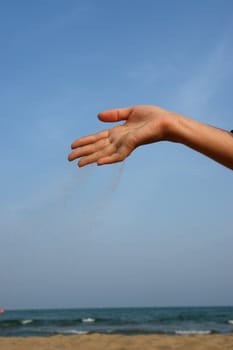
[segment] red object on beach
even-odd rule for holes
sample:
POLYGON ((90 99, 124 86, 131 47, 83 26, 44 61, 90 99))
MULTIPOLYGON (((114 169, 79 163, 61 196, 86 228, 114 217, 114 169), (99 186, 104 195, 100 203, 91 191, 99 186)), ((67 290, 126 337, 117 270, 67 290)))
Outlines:
POLYGON ((0 308, 0 314, 4 313, 4 309, 0 308))

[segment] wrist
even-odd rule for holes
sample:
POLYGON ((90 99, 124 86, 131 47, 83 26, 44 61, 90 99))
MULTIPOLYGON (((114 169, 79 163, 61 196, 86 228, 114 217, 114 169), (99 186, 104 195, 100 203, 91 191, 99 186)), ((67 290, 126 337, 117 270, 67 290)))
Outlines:
POLYGON ((181 120, 182 116, 177 113, 169 111, 166 111, 166 113, 163 119, 163 120, 164 140, 167 141, 176 142, 180 142, 180 128, 181 120))

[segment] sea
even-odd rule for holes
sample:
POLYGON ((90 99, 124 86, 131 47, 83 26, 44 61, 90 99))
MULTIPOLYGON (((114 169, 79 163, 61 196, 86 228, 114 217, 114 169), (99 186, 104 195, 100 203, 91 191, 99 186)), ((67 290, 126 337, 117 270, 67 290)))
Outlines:
POLYGON ((19 337, 63 335, 78 335, 95 333, 128 335, 149 334, 183 335, 204 334, 233 334, 233 307, 149 307, 141 308, 98 308, 35 310, 6 310, 0 317, 0 337, 19 337))

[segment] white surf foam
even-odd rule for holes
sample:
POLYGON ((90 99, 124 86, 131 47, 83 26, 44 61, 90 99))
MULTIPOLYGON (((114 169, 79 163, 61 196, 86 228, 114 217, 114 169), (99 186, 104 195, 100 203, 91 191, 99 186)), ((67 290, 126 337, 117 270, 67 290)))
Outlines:
POLYGON ((230 324, 233 324, 233 320, 228 320, 229 325, 230 324))
POLYGON ((174 332, 176 333, 174 334, 181 335, 204 335, 211 334, 211 331, 209 330, 198 330, 200 331, 196 330, 178 330, 174 332))
POLYGON ((24 325, 29 324, 33 322, 32 320, 22 320, 21 323, 22 324, 24 325))
POLYGON ((67 334, 74 334, 79 335, 88 334, 88 332, 86 331, 76 330, 73 329, 65 331, 62 333, 67 334))
POLYGON ((95 322, 95 319, 93 318, 86 318, 82 319, 82 322, 85 323, 91 323, 95 322))

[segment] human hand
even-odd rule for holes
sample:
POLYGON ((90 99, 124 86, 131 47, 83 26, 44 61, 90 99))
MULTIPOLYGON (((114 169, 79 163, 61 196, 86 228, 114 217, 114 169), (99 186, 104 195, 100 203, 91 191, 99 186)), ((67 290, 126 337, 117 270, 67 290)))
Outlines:
POLYGON ((68 157, 69 161, 72 161, 79 158, 78 165, 80 167, 93 163, 97 163, 99 165, 109 164, 122 161, 131 154, 134 149, 139 146, 168 139, 169 134, 170 116, 170 112, 155 106, 136 106, 134 107, 123 108, 110 110, 99 113, 98 118, 104 122, 114 122, 125 121, 124 124, 115 126, 112 128, 87 136, 80 138, 73 142, 71 146, 72 150, 68 157))

